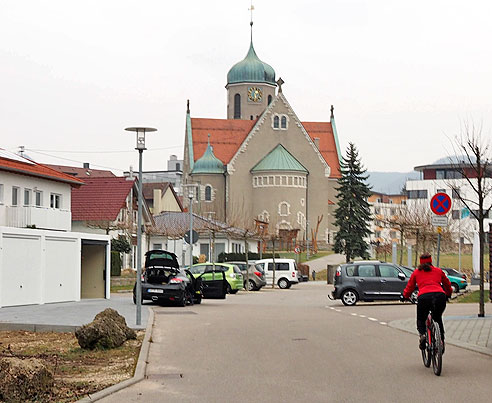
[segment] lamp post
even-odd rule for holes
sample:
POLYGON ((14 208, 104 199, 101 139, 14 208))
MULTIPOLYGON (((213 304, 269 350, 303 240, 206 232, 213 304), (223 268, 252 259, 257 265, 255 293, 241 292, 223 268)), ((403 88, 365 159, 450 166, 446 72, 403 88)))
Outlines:
POLYGON ((190 249, 189 252, 190 264, 189 266, 190 270, 193 264, 193 204, 194 192, 195 194, 197 188, 199 188, 198 184, 191 183, 193 184, 187 184, 183 185, 183 188, 188 189, 189 207, 189 216, 190 220, 189 235, 189 245, 190 249))
POLYGON ((145 150, 145 134, 148 132, 154 132, 158 129, 147 127, 129 127, 124 130, 136 132, 136 149, 139 153, 138 201, 137 228, 137 259, 136 263, 137 273, 136 300, 136 326, 141 325, 141 281, 142 270, 141 265, 141 260, 142 250, 141 252, 142 243, 141 239, 142 235, 142 168, 143 151, 145 150))

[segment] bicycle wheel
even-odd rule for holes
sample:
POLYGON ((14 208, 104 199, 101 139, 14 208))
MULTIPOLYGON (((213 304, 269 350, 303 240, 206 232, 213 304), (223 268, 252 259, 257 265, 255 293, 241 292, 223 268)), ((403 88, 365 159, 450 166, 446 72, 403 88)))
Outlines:
POLYGON ((432 362, 434 374, 438 377, 441 373, 442 367, 442 341, 441 336, 440 329, 436 322, 433 322, 433 329, 432 352, 432 362))
POLYGON ((425 367, 430 367, 431 361, 431 344, 429 338, 429 332, 427 328, 426 333, 427 341, 425 349, 421 350, 422 357, 423 361, 425 367))

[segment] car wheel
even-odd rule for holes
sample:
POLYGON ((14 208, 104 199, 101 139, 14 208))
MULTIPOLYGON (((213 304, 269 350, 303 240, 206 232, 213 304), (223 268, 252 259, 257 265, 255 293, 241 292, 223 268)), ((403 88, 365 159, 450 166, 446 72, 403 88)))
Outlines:
POLYGON ((452 283, 451 285, 454 293, 459 293, 459 287, 456 283, 452 283))
POLYGON ((289 287, 289 281, 287 279, 283 278, 281 278, 278 282, 278 284, 279 288, 284 289, 290 288, 289 287))
POLYGON ((253 280, 249 280, 246 284, 245 282, 245 288, 249 291, 255 291, 256 289, 256 285, 254 281, 253 280))
POLYGON ((240 289, 234 289, 233 291, 232 289, 230 293, 233 294, 237 294, 239 290, 240 289))
POLYGON ((342 293, 341 297, 342 303, 347 306, 351 306, 355 305, 358 299, 358 297, 357 293, 353 290, 346 290, 342 293))

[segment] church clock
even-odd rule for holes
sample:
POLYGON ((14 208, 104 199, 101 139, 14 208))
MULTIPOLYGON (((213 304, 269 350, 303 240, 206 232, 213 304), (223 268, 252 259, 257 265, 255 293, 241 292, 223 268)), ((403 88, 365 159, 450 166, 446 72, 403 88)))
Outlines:
POLYGON ((257 87, 249 87, 248 90, 248 98, 250 101, 257 102, 261 102, 263 94, 261 88, 257 87))

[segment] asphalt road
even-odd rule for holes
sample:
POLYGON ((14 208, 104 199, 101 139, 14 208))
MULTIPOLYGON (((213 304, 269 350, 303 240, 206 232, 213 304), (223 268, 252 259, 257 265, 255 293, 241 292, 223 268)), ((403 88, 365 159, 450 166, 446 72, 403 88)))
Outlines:
MULTIPOLYGON (((489 401, 491 357, 449 345, 444 356, 442 376, 437 377, 422 364, 416 336, 387 326, 391 320, 415 317, 415 307, 409 304, 361 304, 350 308, 326 298, 328 287, 321 283, 298 284, 289 290, 267 290, 230 296, 224 301, 205 300, 202 305, 183 308, 157 307, 149 363, 147 369, 148 379, 108 397, 102 402, 386 402, 428 401, 433 402, 466 401, 489 401)), ((475 307, 462 304, 448 307, 448 314, 475 313, 475 307)))

